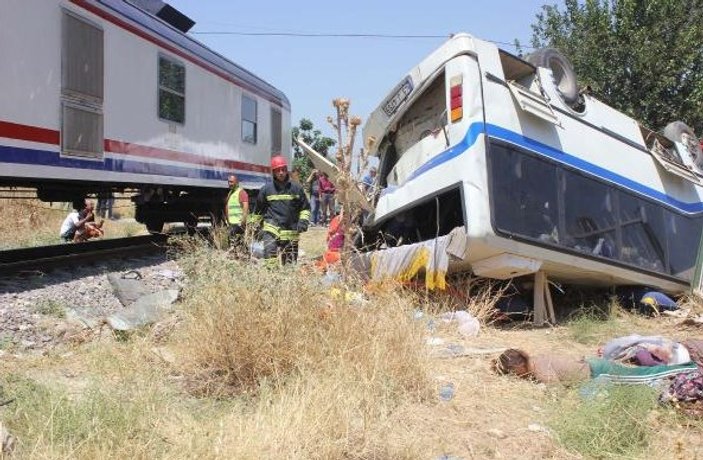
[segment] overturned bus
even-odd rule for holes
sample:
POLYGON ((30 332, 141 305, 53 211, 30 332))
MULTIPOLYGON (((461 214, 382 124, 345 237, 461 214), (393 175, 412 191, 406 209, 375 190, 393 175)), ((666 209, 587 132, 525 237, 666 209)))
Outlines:
POLYGON ((370 116, 362 132, 368 153, 379 157, 374 211, 364 224, 364 247, 377 247, 390 236, 403 244, 420 244, 446 236, 457 228, 464 234, 466 248, 449 259, 449 271, 471 271, 484 277, 509 278, 539 271, 561 282, 600 285, 644 284, 670 292, 684 292, 691 284, 703 220, 703 160, 697 139, 685 124, 675 121, 660 134, 643 127, 637 121, 578 90, 570 63, 554 49, 542 49, 524 60, 467 34, 456 34, 409 72, 370 116))

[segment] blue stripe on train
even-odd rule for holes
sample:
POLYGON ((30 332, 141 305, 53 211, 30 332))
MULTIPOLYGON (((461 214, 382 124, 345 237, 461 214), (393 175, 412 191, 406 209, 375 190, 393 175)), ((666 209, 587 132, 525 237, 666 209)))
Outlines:
MULTIPOLYGON (((142 161, 126 160, 109 158, 99 161, 76 158, 61 157, 58 152, 5 146, 0 146, 0 164, 7 163, 69 168, 83 170, 87 175, 92 170, 120 173, 146 174, 179 178, 200 179, 226 181, 231 171, 227 170, 217 170, 151 163, 142 161)), ((256 182, 263 184, 267 181, 267 177, 238 172, 239 181, 256 182)), ((91 177, 77 177, 76 180, 89 179, 91 177)))
MULTIPOLYGON (((430 159, 414 171, 409 177, 407 182, 411 181, 432 169, 464 153, 474 145, 481 134, 508 142, 525 148, 564 164, 568 165, 656 200, 687 213, 703 213, 703 202, 687 203, 601 167, 588 162, 580 158, 496 125, 477 122, 470 125, 466 135, 462 141, 430 159)), ((394 187, 382 194, 389 194, 401 189, 400 187, 394 187)))

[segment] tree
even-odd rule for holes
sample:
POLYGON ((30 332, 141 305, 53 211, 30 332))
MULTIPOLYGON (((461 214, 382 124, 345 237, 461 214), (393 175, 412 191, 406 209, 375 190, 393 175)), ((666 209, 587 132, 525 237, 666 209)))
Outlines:
POLYGON ((305 181, 313 167, 312 163, 296 143, 294 140, 300 137, 315 150, 326 157, 330 148, 336 144, 335 140, 331 138, 323 136, 320 130, 315 129, 312 121, 303 117, 299 123, 299 125, 292 128, 292 145, 294 157, 293 166, 300 171, 301 180, 305 181))
MULTIPOLYGON (((300 137, 315 150, 321 154, 327 156, 329 149, 336 144, 336 140, 322 135, 321 130, 315 129, 312 121, 303 117, 299 123, 299 125, 292 128, 292 138, 294 140, 300 137)), ((304 154, 298 145, 294 141, 293 144, 294 157, 298 158, 304 155, 304 154)))
POLYGON ((564 0, 563 9, 556 5, 544 5, 533 26, 532 44, 535 48, 556 47, 571 60, 582 86, 588 85, 599 99, 639 120, 652 129, 660 129, 673 120, 683 120, 700 135, 703 129, 703 0, 564 0))

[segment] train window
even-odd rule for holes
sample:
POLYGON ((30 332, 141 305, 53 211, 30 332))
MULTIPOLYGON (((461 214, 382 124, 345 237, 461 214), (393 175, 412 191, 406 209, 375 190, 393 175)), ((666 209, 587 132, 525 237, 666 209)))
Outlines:
POLYGON ((257 104, 256 100, 245 95, 242 95, 242 140, 247 143, 256 144, 257 142, 257 104))
POLYGON ((274 108, 271 108, 271 154, 277 154, 281 153, 282 149, 282 115, 280 111, 274 108))
POLYGON ((61 154, 99 159, 103 157, 103 125, 102 108, 104 92, 104 82, 103 78, 104 66, 103 31, 98 27, 64 10, 62 18, 61 85, 61 154))
POLYGON ((62 52, 62 91, 81 98, 87 98, 89 103, 96 101, 102 104, 104 88, 104 81, 103 30, 65 11, 63 15, 62 52))
POLYGON ((183 64, 163 56, 159 56, 158 87, 158 115, 161 119, 183 124, 185 121, 185 80, 186 76, 185 67, 183 64))
POLYGON ((491 148, 491 163, 493 183, 492 195, 495 226, 504 231, 540 240, 547 243, 558 243, 559 237, 557 230, 558 221, 557 206, 557 181, 556 168, 552 165, 501 145, 493 144, 491 148))
POLYGON ((82 106, 78 104, 72 104, 65 102, 62 105, 62 121, 61 144, 62 154, 66 155, 87 157, 94 158, 102 158, 103 152, 103 122, 102 115, 99 111, 82 106))

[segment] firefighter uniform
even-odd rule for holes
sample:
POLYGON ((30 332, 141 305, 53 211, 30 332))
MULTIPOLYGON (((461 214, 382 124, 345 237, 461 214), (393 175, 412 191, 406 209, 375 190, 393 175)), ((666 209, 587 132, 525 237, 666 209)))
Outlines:
MULTIPOLYGON (((294 181, 293 183, 287 174, 285 181, 274 180, 263 187, 257 197, 255 214, 263 221, 262 225, 264 249, 264 257, 267 264, 273 266, 278 264, 280 254, 282 264, 293 263, 297 261, 299 236, 301 232, 307 231, 310 217, 310 205, 302 187, 294 181)), ((272 167, 283 165, 287 167, 282 157, 273 157, 272 162, 272 167)))

